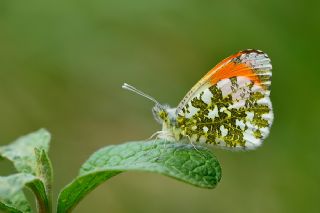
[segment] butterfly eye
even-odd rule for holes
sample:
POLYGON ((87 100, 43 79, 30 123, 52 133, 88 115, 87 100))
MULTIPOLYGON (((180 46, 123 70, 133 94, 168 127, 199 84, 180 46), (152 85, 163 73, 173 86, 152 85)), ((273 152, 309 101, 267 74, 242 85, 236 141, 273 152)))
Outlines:
POLYGON ((159 116, 162 120, 163 120, 167 119, 168 115, 168 113, 166 111, 162 110, 161 111, 160 110, 158 114, 159 116))
POLYGON ((164 112, 163 109, 162 109, 157 105, 156 105, 152 108, 152 112, 155 119, 158 123, 162 124, 163 120, 163 115, 162 115, 163 113, 161 112, 164 112))

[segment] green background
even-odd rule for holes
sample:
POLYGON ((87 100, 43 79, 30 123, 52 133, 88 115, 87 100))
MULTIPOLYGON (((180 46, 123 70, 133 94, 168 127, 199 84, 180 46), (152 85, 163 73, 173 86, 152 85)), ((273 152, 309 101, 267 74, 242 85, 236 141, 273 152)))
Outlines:
MULTIPOLYGON (((146 139, 160 128, 151 115, 152 102, 120 89, 123 82, 131 83, 165 103, 175 106, 192 86, 212 67, 222 59, 242 49, 253 48, 264 50, 272 58, 273 70, 272 91, 271 95, 275 114, 275 119, 270 136, 261 148, 250 152, 235 152, 214 150, 222 166, 223 178, 215 190, 200 189, 159 175, 142 173, 128 173, 117 176, 95 190, 76 208, 74 212, 111 212, 115 213, 130 212, 186 212, 319 212, 320 167, 319 162, 320 143, 319 124, 320 117, 319 76, 320 1, 248 1, 146 0, 89 0, 57 1, 39 0, 18 1, 14 0, 0 0, 0 144, 8 143, 17 137, 42 127, 49 129, 54 134, 50 153, 55 171, 55 194, 76 175, 81 164, 98 148, 131 140, 146 139)), ((1 162, 0 175, 6 175, 13 169, 8 163, 1 162)))

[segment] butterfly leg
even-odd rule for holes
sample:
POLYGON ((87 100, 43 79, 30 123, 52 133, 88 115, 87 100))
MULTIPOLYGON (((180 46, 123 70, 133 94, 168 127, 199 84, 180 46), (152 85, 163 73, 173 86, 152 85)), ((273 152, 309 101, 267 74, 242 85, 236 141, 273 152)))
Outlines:
POLYGON ((189 135, 185 136, 189 139, 190 143, 197 152, 205 158, 207 157, 199 150, 198 150, 194 144, 194 143, 191 139, 189 135))
POLYGON ((150 140, 154 138, 157 139, 159 135, 159 133, 160 135, 162 131, 158 131, 154 133, 147 139, 150 140))
POLYGON ((162 131, 158 131, 154 133, 147 139, 149 140, 153 140, 152 146, 153 145, 154 146, 156 141, 159 137, 159 135, 160 135, 162 131))
POLYGON ((187 137, 189 140, 191 145, 192 145, 195 150, 199 151, 194 144, 189 135, 187 135, 187 137))

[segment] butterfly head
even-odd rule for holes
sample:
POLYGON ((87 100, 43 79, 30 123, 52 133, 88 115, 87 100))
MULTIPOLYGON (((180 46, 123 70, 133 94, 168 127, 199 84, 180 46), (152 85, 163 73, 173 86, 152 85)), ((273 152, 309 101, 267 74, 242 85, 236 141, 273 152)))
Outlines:
POLYGON ((172 108, 168 105, 160 105, 156 104, 152 109, 153 114, 156 121, 161 124, 165 123, 169 125, 169 124, 173 124, 175 122, 176 116, 175 114, 176 108, 172 108))

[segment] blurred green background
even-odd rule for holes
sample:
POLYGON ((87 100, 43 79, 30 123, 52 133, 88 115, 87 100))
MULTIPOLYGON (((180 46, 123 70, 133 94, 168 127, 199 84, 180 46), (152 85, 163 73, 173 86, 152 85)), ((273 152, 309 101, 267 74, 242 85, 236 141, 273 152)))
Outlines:
MULTIPOLYGON (((200 189, 159 175, 142 173, 125 173, 110 180, 95 190, 74 210, 79 213, 90 212, 136 213, 185 212, 320 212, 319 200, 320 180, 320 142, 319 125, 320 115, 319 52, 320 24, 320 1, 231 1, 163 0, 159 1, 137 0, 91 0, 57 1, 39 0, 20 1, 14 0, 0 0, 0 144, 7 144, 19 136, 44 126, 54 134, 50 153, 55 171, 55 194, 76 175, 81 164, 98 148, 131 140, 145 139, 160 128, 151 115, 151 102, 120 89, 123 82, 131 83, 165 103, 175 106, 192 86, 212 67, 222 59, 242 49, 257 48, 268 53, 273 63, 272 99, 275 113, 275 120, 270 136, 261 148, 250 152, 215 151, 224 171, 221 182, 215 190, 200 189)), ((1 175, 8 174, 13 168, 7 163, 1 162, 1 175)))

